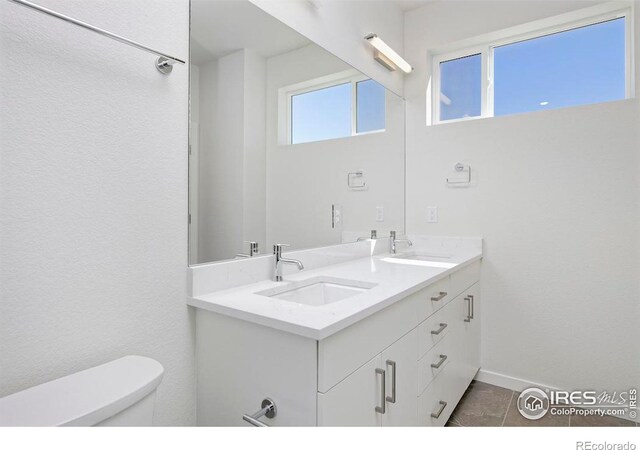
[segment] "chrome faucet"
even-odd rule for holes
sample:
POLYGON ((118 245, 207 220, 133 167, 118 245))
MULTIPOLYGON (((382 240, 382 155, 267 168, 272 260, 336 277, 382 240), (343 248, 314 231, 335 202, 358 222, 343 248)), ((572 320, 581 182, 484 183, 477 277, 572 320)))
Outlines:
POLYGON ((293 264, 297 266, 299 270, 303 270, 304 266, 301 261, 293 259, 283 258, 282 255, 282 251, 283 247, 288 247, 288 244, 275 244, 273 247, 273 252, 275 256, 275 270, 274 281, 278 282, 283 281, 282 270, 282 264, 293 264))
POLYGON ((240 253, 235 256, 237 257, 247 258, 255 256, 259 254, 259 251, 258 242, 254 241, 244 241, 244 243, 248 243, 249 245, 249 252, 248 254, 240 253))
POLYGON ((409 246, 413 245, 411 240, 407 239, 396 239, 396 231, 391 231, 390 234, 390 253, 395 254, 396 252, 396 244, 399 243, 405 243, 409 246))

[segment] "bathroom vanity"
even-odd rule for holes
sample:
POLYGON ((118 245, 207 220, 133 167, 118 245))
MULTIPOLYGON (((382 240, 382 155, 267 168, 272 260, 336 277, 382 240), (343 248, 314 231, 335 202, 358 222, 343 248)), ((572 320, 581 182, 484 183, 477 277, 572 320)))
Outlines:
MULTIPOLYGON (((382 253, 286 275, 284 282, 262 281, 210 293, 198 293, 189 299, 189 304, 196 307, 196 334, 198 393, 198 425, 230 426, 247 425, 242 416, 260 411, 263 399, 271 398, 277 407, 274 418, 260 417, 260 422, 272 426, 443 426, 480 366, 480 278, 481 248, 443 259, 415 250, 395 255, 382 253)), ((304 252, 294 254, 304 262, 304 252)))
POLYGON ((199 425, 333 426, 337 425, 390 426, 443 425, 479 367, 480 265, 482 246, 480 239, 410 237, 413 242, 395 237, 405 233, 405 99, 249 2, 192 2, 191 16, 189 190, 190 290, 187 303, 196 308, 197 416, 199 425))

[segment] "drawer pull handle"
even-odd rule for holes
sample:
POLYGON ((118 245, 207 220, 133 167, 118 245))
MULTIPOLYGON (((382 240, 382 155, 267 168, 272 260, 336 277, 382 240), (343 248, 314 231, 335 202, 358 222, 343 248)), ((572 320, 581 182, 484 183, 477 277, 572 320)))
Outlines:
POLYGON ((448 359, 447 355, 445 355, 441 354, 442 355, 439 355, 440 359, 437 363, 433 363, 432 362, 431 367, 437 369, 441 367, 443 363, 448 359))
POLYGON ((433 335, 438 335, 440 334, 447 328, 448 324, 446 323, 440 323, 440 328, 436 330, 432 330, 431 333, 433 335))
POLYGON ((443 291, 440 291, 438 296, 434 297, 431 297, 431 301, 439 301, 441 300, 448 295, 448 293, 443 291))
POLYGON ((379 368, 375 368, 375 373, 381 375, 381 406, 376 406, 375 411, 384 415, 386 411, 386 405, 385 401, 386 397, 386 374, 385 370, 379 368))
POLYGON ((472 316, 472 298, 468 296, 463 299, 467 302, 467 317, 463 320, 466 322, 470 322, 473 317, 472 316))
POLYGON ((469 295, 471 308, 470 317, 470 319, 474 319, 475 306, 475 302, 474 295, 469 295))
POLYGON ((439 401, 439 404, 440 406, 437 412, 433 413, 431 413, 431 417, 435 419, 437 419, 440 417, 447 405, 447 402, 443 401, 439 401))
POLYGON ((386 401, 390 402, 391 403, 395 403, 396 401, 396 362, 391 360, 387 360, 386 362, 387 366, 391 366, 391 378, 392 376, 391 385, 391 396, 386 396, 386 401))

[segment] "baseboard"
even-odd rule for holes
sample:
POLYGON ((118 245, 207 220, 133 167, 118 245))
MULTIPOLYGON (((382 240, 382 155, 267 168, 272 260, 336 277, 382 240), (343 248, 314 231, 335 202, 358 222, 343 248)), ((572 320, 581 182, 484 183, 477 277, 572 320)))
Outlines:
MULTIPOLYGON (((528 380, 510 376, 496 372, 480 369, 474 379, 478 381, 519 392, 520 392, 529 387, 537 387, 542 389, 557 390, 561 390, 559 388, 528 380)), ((640 417, 632 418, 621 416, 615 416, 617 417, 635 422, 640 424, 640 417)))
POLYGON ((521 392, 525 389, 531 387, 538 387, 543 389, 558 390, 559 388, 542 384, 529 380, 514 377, 495 372, 489 371, 481 368, 476 375, 475 380, 512 390, 517 392, 521 392))

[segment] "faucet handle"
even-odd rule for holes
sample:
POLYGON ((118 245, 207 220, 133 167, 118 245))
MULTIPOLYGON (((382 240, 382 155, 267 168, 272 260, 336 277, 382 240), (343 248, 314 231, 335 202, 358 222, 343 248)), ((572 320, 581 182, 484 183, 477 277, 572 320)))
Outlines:
POLYGON ((249 244, 249 254, 250 256, 254 256, 257 254, 259 254, 259 245, 257 241, 243 241, 244 243, 249 244))
POLYGON ((286 247, 290 247, 290 244, 274 244, 273 247, 273 253, 278 255, 281 254, 283 248, 286 247))
POLYGON ((395 239, 396 235, 396 231, 390 231, 390 237, 393 239, 395 239))

